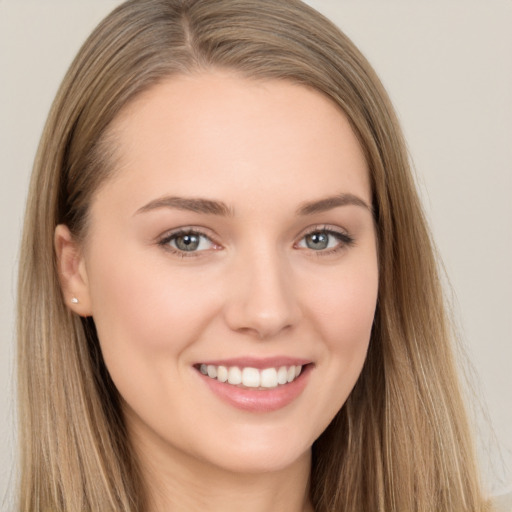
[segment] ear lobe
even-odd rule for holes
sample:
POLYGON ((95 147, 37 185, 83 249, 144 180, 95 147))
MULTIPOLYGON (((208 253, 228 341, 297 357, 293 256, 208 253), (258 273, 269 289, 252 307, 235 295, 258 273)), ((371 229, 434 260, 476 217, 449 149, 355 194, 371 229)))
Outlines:
POLYGON ((54 241, 59 279, 64 300, 67 307, 74 312, 84 317, 92 315, 89 287, 86 269, 82 249, 78 243, 73 237, 69 229, 66 225, 61 224, 57 226, 55 230, 54 241))

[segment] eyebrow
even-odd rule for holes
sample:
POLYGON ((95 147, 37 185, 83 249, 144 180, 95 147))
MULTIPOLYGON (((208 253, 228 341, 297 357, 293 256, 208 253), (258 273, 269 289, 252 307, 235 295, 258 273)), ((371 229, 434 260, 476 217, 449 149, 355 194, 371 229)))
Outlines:
POLYGON ((147 212, 162 208, 170 208, 195 212, 197 213, 208 214, 223 216, 232 216, 233 214, 232 210, 224 202, 201 198, 187 198, 172 196, 165 196, 151 201, 137 210, 136 214, 147 212))
POLYGON ((325 212, 335 208, 349 205, 358 206, 366 209, 373 215, 373 207, 368 204, 362 199, 354 194, 346 193, 340 193, 340 194, 314 201, 302 203, 297 210, 297 214, 302 216, 305 215, 310 215, 325 212))
MULTIPOLYGON (((136 214, 147 212, 162 208, 170 208, 194 212, 198 213, 222 216, 234 216, 233 210, 222 201, 212 200, 204 198, 186 198, 174 196, 165 196, 151 201, 137 210, 136 214)), ((373 208, 362 199, 352 194, 346 193, 342 193, 337 195, 313 201, 305 202, 300 205, 296 213, 301 216, 311 215, 328 211, 335 208, 349 205, 358 206, 367 209, 373 216, 373 208)))

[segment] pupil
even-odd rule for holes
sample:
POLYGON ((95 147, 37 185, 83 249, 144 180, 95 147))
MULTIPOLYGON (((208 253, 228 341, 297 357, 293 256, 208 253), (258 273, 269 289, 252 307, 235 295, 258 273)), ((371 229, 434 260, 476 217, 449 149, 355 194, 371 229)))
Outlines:
POLYGON ((176 239, 176 245, 180 250, 187 251, 193 251, 198 248, 199 244, 199 237, 196 235, 190 234, 188 235, 182 235, 176 239))
POLYGON ((309 249, 323 249, 327 248, 328 244, 328 235, 324 233, 314 233, 306 237, 306 243, 309 249))

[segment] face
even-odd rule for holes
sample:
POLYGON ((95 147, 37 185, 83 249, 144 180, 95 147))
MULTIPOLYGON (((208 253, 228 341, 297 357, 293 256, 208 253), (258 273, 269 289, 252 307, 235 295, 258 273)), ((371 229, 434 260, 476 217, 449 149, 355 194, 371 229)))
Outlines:
POLYGON ((106 365, 120 394, 130 433, 139 445, 157 457, 176 457, 234 471, 270 471, 289 466, 309 453, 310 447, 345 402, 360 373, 366 355, 375 309, 378 283, 377 256, 368 171, 364 156, 346 118, 329 99, 312 90, 282 81, 256 81, 219 73, 174 77, 143 94, 120 114, 112 129, 118 143, 115 173, 93 197, 89 230, 81 252, 80 266, 83 283, 76 312, 93 315, 106 365))

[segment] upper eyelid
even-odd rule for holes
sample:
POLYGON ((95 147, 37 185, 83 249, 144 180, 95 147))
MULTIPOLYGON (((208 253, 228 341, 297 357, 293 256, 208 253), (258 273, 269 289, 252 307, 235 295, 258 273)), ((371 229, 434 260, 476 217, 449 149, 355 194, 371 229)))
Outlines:
MULTIPOLYGON (((211 230, 207 228, 191 225, 193 226, 183 226, 169 230, 157 237, 157 243, 164 244, 174 237, 178 236, 181 234, 194 234, 206 237, 209 240, 214 244, 219 246, 223 245, 218 240, 219 237, 211 230)), ((353 237, 348 230, 339 226, 328 224, 319 224, 303 229, 295 239, 294 245, 310 234, 317 232, 329 232, 353 239, 353 237)))
POLYGON ((222 247, 216 240, 207 234, 201 229, 185 227, 178 228, 168 231, 156 239, 156 244, 170 253, 181 258, 195 258, 203 256, 212 250, 217 250, 222 247), (171 242, 178 237, 186 235, 188 234, 197 235, 206 238, 213 247, 207 249, 190 251, 190 252, 182 250, 177 247, 172 247, 171 242))
POLYGON ((314 251, 317 256, 331 254, 345 247, 349 247, 355 244, 355 237, 345 229, 338 226, 328 225, 324 225, 318 226, 318 225, 307 230, 300 235, 294 245, 296 247, 309 235, 314 233, 321 232, 327 233, 338 239, 338 246, 330 249, 314 251))
POLYGON ((157 237, 158 242, 164 241, 180 235, 190 234, 194 234, 206 237, 214 243, 217 243, 215 234, 211 232, 211 230, 194 226, 182 226, 184 227, 175 228, 167 231, 157 237))
POLYGON ((298 238, 299 240, 308 235, 317 232, 331 232, 350 237, 352 237, 349 232, 349 231, 339 226, 332 225, 326 224, 318 225, 309 227, 302 231, 298 238))

